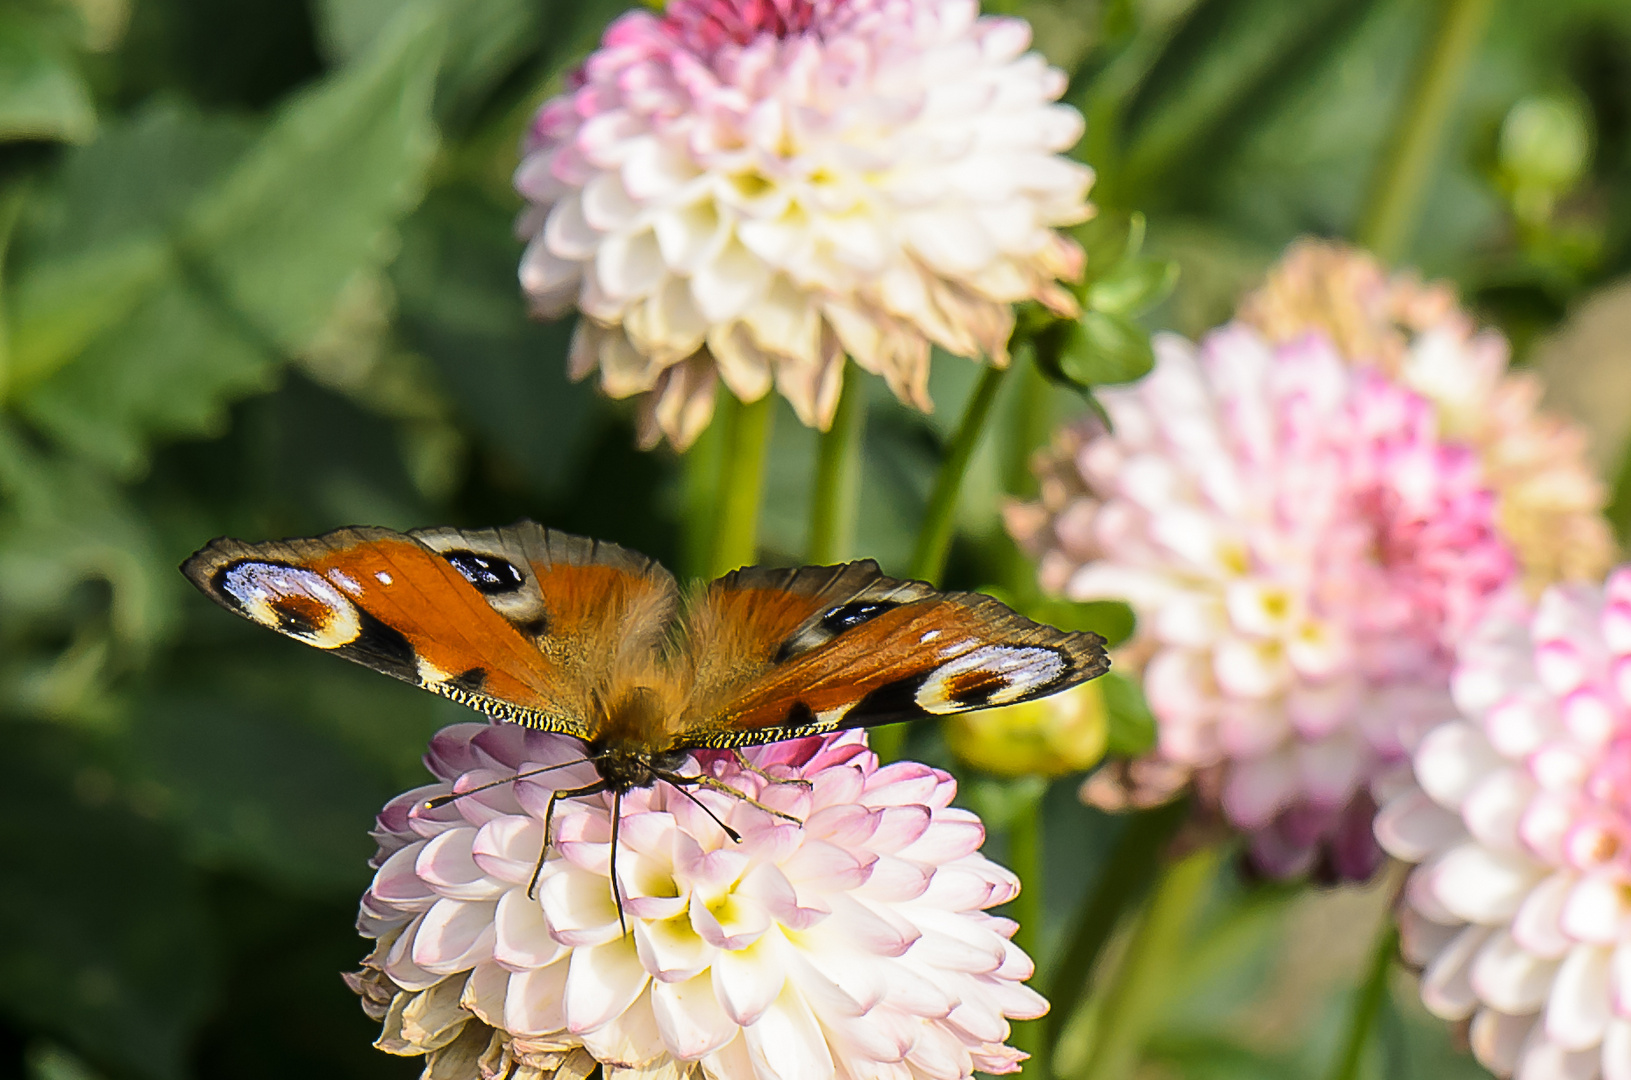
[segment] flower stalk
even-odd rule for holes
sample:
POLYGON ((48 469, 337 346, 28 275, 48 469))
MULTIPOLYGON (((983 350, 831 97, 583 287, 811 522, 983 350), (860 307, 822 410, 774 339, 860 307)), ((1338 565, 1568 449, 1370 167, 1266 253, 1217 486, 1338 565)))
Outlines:
POLYGON ((1358 1080, 1364 1055, 1387 994, 1387 983, 1394 959, 1399 950, 1399 931, 1390 913, 1376 939, 1365 980, 1359 987, 1349 1016, 1340 1052, 1329 1075, 1329 1080, 1358 1080))
POLYGON ((757 551, 759 511, 762 499, 765 468, 774 415, 774 396, 767 394, 755 402, 743 403, 727 396, 730 403, 723 436, 724 449, 717 500, 717 519, 708 571, 711 578, 754 563, 757 551))
POLYGON ((1092 1051, 1081 1080, 1118 1080, 1133 1075, 1146 1039, 1171 991, 1171 977, 1188 950, 1191 931, 1222 859, 1220 849, 1207 846, 1168 866, 1158 881, 1113 978, 1099 1000, 1092 1051))
POLYGON ((918 537, 910 572, 911 577, 938 584, 943 573, 954 529, 956 511, 961 488, 974 454, 984 434, 996 400, 1009 369, 993 367, 984 369, 968 402, 939 471, 918 537))
POLYGON ((1434 34, 1424 46, 1416 73, 1397 113, 1397 122, 1372 182, 1356 233, 1358 242, 1389 262, 1402 258, 1422 207, 1447 122, 1461 91, 1492 8, 1492 0, 1443 0, 1434 34))
POLYGON ((817 565, 843 562, 851 556, 855 529, 866 418, 865 391, 858 368, 850 366, 846 372, 845 387, 838 403, 831 428, 821 436, 811 505, 807 561, 817 565))

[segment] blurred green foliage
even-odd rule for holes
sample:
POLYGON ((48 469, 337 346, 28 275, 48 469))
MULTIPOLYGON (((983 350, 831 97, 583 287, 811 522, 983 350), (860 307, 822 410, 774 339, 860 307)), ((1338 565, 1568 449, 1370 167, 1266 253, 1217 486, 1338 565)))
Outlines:
MULTIPOLYGON (((10 776, 0 793, 0 1075, 49 1079, 412 1075, 413 1065, 371 1051, 372 1028, 336 976, 364 951, 351 931, 374 808, 421 777, 417 759, 429 734, 464 710, 258 632, 193 596, 174 566, 213 535, 299 536, 350 523, 497 525, 523 516, 626 544, 680 566, 686 486, 672 454, 635 452, 629 410, 564 379, 569 325, 531 322, 517 290, 509 173, 527 120, 623 5, 613 0, 8 0, 0 10, 0 716, 10 776)), ((1081 154, 1100 171, 1085 315, 1043 365, 1077 385, 1135 378, 1148 364, 1148 328, 1198 332, 1226 317, 1241 291, 1300 232, 1351 235, 1431 17, 1417 0, 1011 0, 986 6, 1028 16, 1089 122, 1081 154)), ((1584 296, 1631 269, 1631 12, 1621 0, 1498 3, 1437 156, 1409 260, 1450 278, 1524 350, 1584 296)), ((1230 1078, 1314 1075, 1330 1057, 1358 960, 1314 984, 1286 1032, 1262 1036, 1289 941, 1285 897, 1222 874, 1149 1044, 1159 1075, 1230 1078)), ((903 569, 945 444, 978 372, 966 360, 936 358, 932 417, 914 415, 869 380, 858 552, 903 569)), ((964 490, 948 580, 1036 600, 995 516, 1003 492, 1024 492, 1024 459, 1054 418, 1088 407, 1074 391, 1010 381, 964 490)), ((1043 797, 1048 850, 1041 960, 1045 980, 1077 934, 1076 909, 1133 823, 1083 809, 1066 780, 1043 797)), ((769 560, 800 558, 816 439, 786 412, 775 425, 763 534, 769 560)), ((1399 983, 1385 1011, 1372 1077, 1478 1075, 1399 983)), ((1118 739, 1131 749, 1151 737, 1135 688, 1119 683, 1118 739)), ((1124 609, 1048 610, 1049 617, 1125 636, 1124 609)), ((945 750, 930 730, 912 732, 912 753, 946 764, 945 750)))

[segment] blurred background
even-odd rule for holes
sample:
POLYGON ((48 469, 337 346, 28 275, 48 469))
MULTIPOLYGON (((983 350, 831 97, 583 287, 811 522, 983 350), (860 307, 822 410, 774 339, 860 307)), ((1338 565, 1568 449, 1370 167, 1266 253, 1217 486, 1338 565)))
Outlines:
MULTIPOLYGON (((175 565, 212 536, 301 536, 348 524, 493 526, 523 517, 634 547, 680 569, 698 565, 685 511, 699 493, 672 452, 637 453, 630 410, 564 378, 568 325, 531 322, 517 289, 511 174, 524 125, 626 0, 0 0, 0 762, 0 1078, 411 1077, 419 1065, 371 1049, 377 1031, 338 977, 366 952, 352 926, 372 847, 366 831, 384 799, 421 781, 425 739, 464 709, 262 632, 194 595, 175 565)), ((1298 235, 1353 236, 1397 115, 1415 105, 1417 58, 1444 5, 1407 0, 1010 0, 985 7, 1025 16, 1089 122, 1079 154, 1100 172, 1093 196, 1110 221, 1145 214, 1147 255, 1179 265, 1178 287, 1143 323, 1196 335, 1220 321, 1298 235)), ((1631 472, 1622 466, 1631 418, 1631 6, 1623 0, 1471 0, 1484 24, 1428 165, 1424 210, 1388 255, 1447 279, 1550 380, 1553 405, 1587 422, 1621 529, 1631 520, 1631 472)), ((1360 892, 1272 889, 1223 874, 1205 914, 1207 947, 1185 955, 1163 997, 1141 1076, 1237 1078, 1317 1076, 1329 1059, 1392 879, 1360 892)), ((933 416, 919 417, 870 384, 858 553, 903 570, 942 450, 978 371, 968 360, 936 360, 933 416)), ((1081 807, 1070 775, 1046 792, 1047 868, 1039 986, 1056 977, 1079 902, 1130 825, 1081 807)), ((1000 584, 1011 555, 997 516, 1000 494, 1027 484, 991 447, 1013 442, 999 429, 966 486, 948 583, 1000 584)), ((1402 972, 1384 1009, 1371 1076, 1428 1078, 1484 1076, 1420 1009, 1402 972)), ((767 561, 800 560, 815 440, 779 403, 762 536, 767 561)), ((965 773, 964 797, 989 817, 998 859, 1012 789, 965 773)), ((954 768, 938 734, 914 732, 911 754, 954 768)), ((1086 406, 1060 390, 1048 406, 1062 418, 1086 406)), ((1124 634, 1126 619, 1100 611, 1081 618, 1124 634)), ((1069 1008, 1057 1070, 1071 1071, 1069 1008)))

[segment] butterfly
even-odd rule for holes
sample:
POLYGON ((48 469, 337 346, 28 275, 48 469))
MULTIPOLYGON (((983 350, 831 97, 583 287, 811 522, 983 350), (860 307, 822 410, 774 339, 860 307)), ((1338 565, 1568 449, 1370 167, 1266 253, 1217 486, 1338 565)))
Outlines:
POLYGON ((594 784, 553 793, 545 823, 545 849, 555 800, 655 785, 718 787, 754 802, 710 776, 685 776, 679 771, 696 749, 735 751, 747 746, 1015 703, 1057 693, 1103 673, 1109 666, 1104 640, 1096 634, 1061 631, 1026 619, 994 598, 885 576, 873 560, 789 569, 744 567, 686 594, 657 562, 618 546, 523 523, 488 530, 345 528, 315 538, 251 543, 221 537, 198 551, 181 566, 187 578, 222 607, 268 628, 470 706, 490 717, 581 739, 599 777, 594 784))

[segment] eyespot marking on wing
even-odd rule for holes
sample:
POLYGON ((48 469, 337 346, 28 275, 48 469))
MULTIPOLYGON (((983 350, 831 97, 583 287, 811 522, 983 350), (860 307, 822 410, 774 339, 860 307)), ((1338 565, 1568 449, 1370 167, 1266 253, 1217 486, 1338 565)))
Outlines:
POLYGON ((242 559, 218 570, 215 583, 220 592, 231 597, 245 614, 258 623, 324 649, 335 649, 355 642, 363 632, 361 611, 325 577, 312 571, 280 563, 242 559))
POLYGON ((1069 659, 1057 649, 1036 646, 988 645, 968 651, 942 664, 927 675, 915 695, 915 704, 927 713, 949 713, 974 708, 1001 705, 1038 694, 1067 675, 1070 669, 1069 659))
POLYGON ((780 663, 832 641, 842 633, 900 606, 897 602, 885 600, 857 600, 839 605, 826 612, 814 623, 806 626, 783 642, 775 655, 775 662, 780 663))
POLYGON ((523 635, 534 639, 544 637, 549 632, 550 622, 547 615, 540 615, 524 622, 520 622, 515 624, 517 630, 523 635))
POLYGON ((512 593, 520 589, 526 580, 520 570, 507 560, 495 555, 479 553, 468 550, 454 550, 441 553, 443 557, 473 586, 485 595, 512 593))
POLYGON ((831 635, 835 636, 899 606, 898 604, 890 601, 879 601, 861 600, 840 605, 822 616, 819 625, 831 635))

